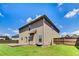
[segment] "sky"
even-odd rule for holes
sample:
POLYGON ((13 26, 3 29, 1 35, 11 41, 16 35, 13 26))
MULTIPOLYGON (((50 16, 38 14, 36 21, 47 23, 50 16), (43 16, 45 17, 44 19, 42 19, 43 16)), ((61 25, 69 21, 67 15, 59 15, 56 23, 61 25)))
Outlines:
POLYGON ((47 15, 50 20, 55 24, 60 31, 60 34, 64 35, 65 34, 79 34, 79 4, 75 3, 34 3, 36 4, 32 3, 6 3, 8 4, 4 3, 5 4, 1 3, 3 4, 0 3, 0 35, 5 35, 12 36, 16 34, 18 34, 18 29, 29 22, 30 21, 35 19, 39 17, 39 16, 46 15, 47 15))

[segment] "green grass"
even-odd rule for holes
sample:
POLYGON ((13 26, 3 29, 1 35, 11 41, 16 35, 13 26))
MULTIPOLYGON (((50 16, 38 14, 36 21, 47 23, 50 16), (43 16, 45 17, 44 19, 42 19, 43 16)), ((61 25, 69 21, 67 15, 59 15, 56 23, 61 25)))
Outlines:
POLYGON ((44 47, 30 46, 23 46, 15 47, 11 47, 6 44, 0 44, 0 56, 79 56, 79 50, 74 46, 60 45, 56 45, 44 47))

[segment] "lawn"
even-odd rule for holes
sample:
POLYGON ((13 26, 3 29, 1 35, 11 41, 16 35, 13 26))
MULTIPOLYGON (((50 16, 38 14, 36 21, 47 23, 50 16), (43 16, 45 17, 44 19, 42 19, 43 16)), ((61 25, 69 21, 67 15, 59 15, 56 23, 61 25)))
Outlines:
POLYGON ((33 46, 23 46, 15 47, 11 47, 6 44, 0 44, 0 56, 79 56, 79 50, 74 46, 60 45, 47 46, 43 47, 33 46))

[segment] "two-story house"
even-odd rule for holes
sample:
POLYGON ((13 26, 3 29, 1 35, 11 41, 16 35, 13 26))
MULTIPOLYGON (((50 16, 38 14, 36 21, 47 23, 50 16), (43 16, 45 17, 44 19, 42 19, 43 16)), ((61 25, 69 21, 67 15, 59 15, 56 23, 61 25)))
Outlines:
POLYGON ((44 16, 41 16, 38 18, 32 21, 25 25, 20 28, 19 29, 19 36, 20 40, 19 38, 19 43, 23 43, 21 44, 25 43, 31 45, 48 45, 53 44, 53 38, 58 38, 59 36, 59 32, 60 32, 58 28, 54 25, 46 15, 42 15, 44 16))

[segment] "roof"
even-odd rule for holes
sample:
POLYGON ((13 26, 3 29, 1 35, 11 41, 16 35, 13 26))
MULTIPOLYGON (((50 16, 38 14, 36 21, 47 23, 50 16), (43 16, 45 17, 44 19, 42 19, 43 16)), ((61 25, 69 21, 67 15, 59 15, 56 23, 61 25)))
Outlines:
POLYGON ((33 21, 25 25, 18 29, 20 30, 26 27, 31 24, 36 23, 34 22, 41 20, 39 19, 45 18, 45 20, 47 20, 55 29, 58 33, 60 32, 58 28, 54 25, 52 21, 50 21, 50 20, 46 15, 42 15, 44 16, 41 16, 33 21))
POLYGON ((17 35, 12 36, 12 38, 19 38, 19 34, 15 34, 17 35))
POLYGON ((8 38, 8 36, 0 36, 0 38, 8 38))

